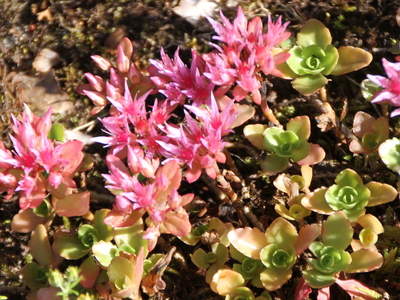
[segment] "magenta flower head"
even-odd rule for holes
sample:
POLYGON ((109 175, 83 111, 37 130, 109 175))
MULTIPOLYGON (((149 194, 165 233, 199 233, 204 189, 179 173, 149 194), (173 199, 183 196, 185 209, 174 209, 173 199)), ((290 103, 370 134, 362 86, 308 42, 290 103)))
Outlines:
MULTIPOLYGON (((386 60, 387 59, 382 59, 382 63, 388 78, 382 76, 376 75, 367 75, 368 79, 379 86, 383 88, 383 89, 375 93, 371 100, 372 103, 387 102, 394 106, 400 107, 400 66, 400 62, 392 63, 386 60)), ((398 108, 391 113, 391 117, 400 115, 400 108, 398 108)))
POLYGON ((203 59, 207 62, 207 68, 204 75, 215 83, 221 85, 219 92, 228 90, 226 88, 235 85, 232 93, 236 101, 241 101, 248 93, 252 93, 253 102, 259 105, 261 101, 259 75, 261 71, 266 75, 270 74, 281 77, 282 73, 275 67, 284 62, 289 58, 290 54, 283 52, 277 53, 273 50, 279 44, 289 38, 290 34, 286 29, 289 22, 283 23, 280 17, 274 24, 268 16, 268 31, 264 34, 262 21, 260 17, 255 17, 249 23, 240 5, 237 12, 237 16, 232 23, 220 12, 222 24, 208 17, 208 19, 217 34, 212 38, 221 42, 221 46, 211 43, 217 51, 203 55, 203 59))

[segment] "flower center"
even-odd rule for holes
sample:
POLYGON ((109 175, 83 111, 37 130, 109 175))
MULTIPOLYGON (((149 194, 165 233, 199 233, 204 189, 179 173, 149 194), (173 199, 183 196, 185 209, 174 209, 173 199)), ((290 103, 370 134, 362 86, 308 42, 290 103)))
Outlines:
POLYGON ((388 85, 388 89, 394 94, 400 94, 400 82, 392 80, 389 80, 388 85))

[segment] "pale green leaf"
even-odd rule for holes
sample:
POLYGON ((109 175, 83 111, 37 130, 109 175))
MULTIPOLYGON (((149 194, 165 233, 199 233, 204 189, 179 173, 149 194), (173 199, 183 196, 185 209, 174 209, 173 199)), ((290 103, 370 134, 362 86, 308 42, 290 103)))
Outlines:
POLYGON ((351 46, 343 46, 338 49, 339 59, 335 67, 330 74, 335 75, 340 75, 348 73, 354 71, 358 70, 369 65, 372 60, 372 54, 360 48, 356 48, 351 46))
POLYGON ((297 44, 304 48, 311 45, 317 45, 323 49, 327 46, 332 43, 332 38, 329 30, 324 24, 319 21, 315 19, 309 19, 303 26, 297 36, 297 44))

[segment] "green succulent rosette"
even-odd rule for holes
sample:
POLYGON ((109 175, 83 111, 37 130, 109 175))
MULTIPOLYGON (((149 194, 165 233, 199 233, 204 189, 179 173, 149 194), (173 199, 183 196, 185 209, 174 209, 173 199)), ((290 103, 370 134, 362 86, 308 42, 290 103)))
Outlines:
POLYGON ((322 288, 330 285, 334 283, 336 279, 334 275, 342 270, 351 263, 352 259, 350 254, 344 250, 340 251, 334 247, 330 246, 326 246, 320 242, 314 242, 310 244, 309 248, 316 258, 314 259, 308 259, 308 262, 313 269, 303 271, 303 276, 308 285, 309 285, 313 288, 322 288))
POLYGON ((284 131, 282 128, 267 128, 264 132, 264 144, 267 150, 274 152, 278 156, 284 158, 292 159, 294 161, 298 161, 304 158, 308 155, 309 147, 309 143, 305 140, 301 140, 297 134, 291 131, 284 131))
POLYGON ((300 116, 290 120, 287 124, 286 131, 281 128, 273 127, 266 128, 263 133, 263 148, 271 152, 261 163, 261 167, 265 173, 275 173, 286 169, 290 160, 297 162, 307 157, 310 151, 310 145, 307 141, 310 135, 310 119, 306 116, 300 116))
POLYGON ((278 68, 285 77, 294 79, 292 83, 293 87, 302 94, 307 95, 316 92, 327 84, 328 80, 325 76, 330 75, 339 75, 354 71, 366 66, 372 61, 372 55, 368 52, 362 49, 349 46, 343 46, 338 49, 332 45, 332 37, 328 28, 322 23, 315 19, 310 19, 303 26, 297 36, 296 44, 289 50, 290 56, 285 63, 278 65, 278 68))
POLYGON ((335 67, 339 59, 339 54, 337 49, 331 44, 332 40, 331 34, 324 24, 317 20, 311 19, 303 26, 297 36, 297 45, 293 47, 289 50, 290 56, 286 63, 295 75, 291 77, 297 78, 292 83, 293 87, 303 94, 310 94, 325 86, 328 80, 325 76, 330 74, 335 67))
POLYGON ((296 253, 294 249, 291 245, 285 248, 281 248, 276 244, 270 244, 261 251, 260 255, 262 263, 268 268, 273 269, 278 269, 282 271, 289 270, 293 265, 296 261, 297 257, 296 258, 296 253))
POLYGON ((335 211, 343 211, 351 222, 356 222, 359 217, 365 214, 365 208, 369 202, 370 190, 364 185, 362 180, 356 172, 350 169, 346 169, 339 173, 335 180, 336 184, 330 187, 325 194, 325 199, 330 207, 335 211))

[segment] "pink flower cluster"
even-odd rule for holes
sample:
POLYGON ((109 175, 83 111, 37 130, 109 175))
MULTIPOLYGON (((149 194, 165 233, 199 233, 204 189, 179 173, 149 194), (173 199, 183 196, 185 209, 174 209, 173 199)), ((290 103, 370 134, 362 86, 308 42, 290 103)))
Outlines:
POLYGON ((261 86, 259 72, 262 71, 266 75, 270 74, 280 76, 281 74, 275 66, 286 61, 290 54, 282 52, 274 54, 274 48, 289 37, 290 33, 285 31, 288 23, 282 24, 280 17, 275 24, 268 18, 268 31, 263 33, 263 25, 260 18, 256 17, 249 24, 240 6, 233 24, 221 13, 222 25, 210 18, 209 21, 218 35, 213 37, 225 44, 221 46, 211 44, 218 50, 201 56, 192 50, 192 63, 189 69, 180 59, 178 49, 175 53, 173 61, 162 50, 161 55, 162 61, 151 60, 152 66, 148 69, 151 79, 159 91, 165 95, 173 104, 184 104, 186 97, 190 98, 196 106, 204 103, 208 104, 209 96, 213 91, 221 109, 225 106, 227 100, 225 95, 234 84, 235 86, 232 93, 236 101, 242 100, 248 93, 252 93, 253 101, 260 105, 261 97, 259 90, 261 86), (219 87, 214 91, 215 86, 219 87))
POLYGON ((202 104, 209 104, 210 95, 213 91, 215 86, 209 79, 204 76, 204 72, 206 67, 205 61, 192 49, 192 62, 190 68, 185 65, 179 56, 179 48, 175 53, 173 60, 166 55, 163 49, 161 49, 161 57, 162 61, 150 60, 152 64, 148 69, 152 81, 158 91, 166 96, 171 105, 175 107, 179 104, 183 105, 187 97, 192 100, 194 105, 198 106, 202 104))
MULTIPOLYGON (((186 175, 187 180, 192 182, 198 179, 203 168, 210 177, 216 178, 218 170, 217 162, 225 162, 225 157, 222 152, 225 145, 221 138, 230 132, 230 127, 236 116, 236 110, 232 100, 221 113, 211 91, 207 98, 201 106, 189 105, 185 106, 185 122, 179 126, 168 122, 174 109, 178 104, 168 99, 161 101, 155 100, 149 110, 146 104, 150 91, 138 96, 132 97, 128 80, 121 78, 124 82, 124 92, 116 98, 106 96, 111 105, 111 116, 101 119, 108 136, 97 137, 92 140, 110 146, 110 153, 107 157, 107 163, 111 173, 103 175, 109 184, 107 188, 116 194, 116 203, 106 222, 114 227, 125 226, 142 217, 145 212, 149 214, 147 237, 157 236, 161 232, 168 232, 180 236, 187 234, 190 230, 190 224, 187 213, 182 206, 190 202, 194 195, 180 196, 177 191, 182 177, 178 163, 185 164, 188 168, 186 175), (164 190, 168 184, 165 175, 166 170, 174 170, 173 182, 172 187, 164 190), (147 178, 143 183, 138 180, 138 173, 147 178), (164 166, 159 167, 161 158, 168 158, 163 161, 164 166), (121 160, 127 158, 128 169, 121 160), (170 224, 175 224, 179 219, 180 225, 175 227, 170 224), (163 197, 158 197, 161 189, 163 197), (195 115, 197 119, 190 115, 195 115)), ((170 69, 176 69, 181 60, 170 61, 170 69)))
POLYGON ((90 113, 93 115, 101 111, 106 106, 109 104, 109 99, 118 99, 125 93, 126 81, 128 82, 129 91, 134 95, 139 94, 143 94, 152 88, 152 84, 149 77, 143 75, 138 69, 135 64, 130 61, 133 51, 132 43, 125 37, 121 42, 117 49, 117 68, 113 67, 111 62, 107 59, 97 55, 93 55, 92 58, 99 68, 110 73, 110 80, 107 82, 99 76, 86 73, 85 75, 89 82, 89 84, 82 85, 77 88, 77 92, 90 98, 95 106, 90 113))
POLYGON ((221 13, 222 25, 209 17, 209 20, 217 34, 214 38, 224 43, 222 46, 214 45, 218 52, 212 52, 202 56, 207 63, 207 71, 204 75, 212 81, 220 86, 217 94, 224 93, 231 88, 232 85, 237 84, 233 90, 233 95, 236 101, 242 100, 248 93, 252 93, 253 100, 256 104, 260 104, 261 100, 261 96, 259 90, 261 86, 260 81, 259 71, 261 71, 266 75, 270 74, 281 77, 281 73, 276 69, 276 65, 280 64, 286 61, 290 54, 282 52, 274 55, 273 51, 276 46, 289 38, 290 33, 285 31, 288 22, 282 24, 280 17, 276 23, 272 23, 270 15, 268 19, 268 32, 262 33, 263 25, 261 20, 258 16, 249 23, 240 6, 233 24, 221 13))
POLYGON ((82 162, 83 156, 82 150, 83 144, 78 141, 70 141, 65 143, 59 144, 47 137, 52 125, 51 118, 51 107, 42 118, 36 117, 26 105, 20 121, 12 115, 12 125, 13 135, 10 136, 15 150, 14 154, 7 150, 2 142, 0 142, 0 192, 8 191, 7 198, 11 197, 16 191, 20 191, 20 205, 21 209, 34 208, 41 204, 46 196, 46 190, 60 198, 67 196, 65 193, 66 187, 75 188, 76 185, 72 178, 82 162))
POLYGON ((146 221, 148 227, 146 235, 149 239, 156 236, 161 232, 166 232, 181 236, 189 233, 190 227, 187 214, 183 207, 193 199, 192 193, 181 197, 177 192, 182 176, 180 167, 186 168, 186 179, 190 182, 196 181, 204 170, 212 178, 216 178, 219 172, 218 163, 224 163, 226 158, 222 151, 226 144, 222 138, 230 132, 238 113, 234 101, 225 95, 234 84, 233 95, 237 101, 243 99, 247 93, 251 92, 255 103, 260 103, 258 71, 262 71, 266 74, 277 74, 276 65, 287 60, 287 54, 272 55, 273 47, 288 38, 289 33, 284 31, 288 24, 274 23, 269 19, 267 33, 262 34, 262 23, 259 17, 248 23, 240 7, 237 18, 232 25, 221 13, 223 25, 209 19, 218 35, 216 38, 226 44, 221 47, 215 45, 217 52, 201 56, 192 50, 192 61, 189 67, 180 59, 178 49, 172 59, 161 49, 161 60, 150 60, 152 65, 147 68, 148 75, 143 75, 130 60, 133 50, 131 42, 125 37, 119 45, 115 67, 107 60, 98 56, 92 57, 100 68, 110 71, 110 80, 106 81, 97 75, 85 74, 90 83, 79 87, 78 91, 93 100, 95 107, 92 111, 93 115, 111 103, 110 116, 100 119, 108 135, 92 139, 111 148, 106 161, 111 173, 103 175, 108 183, 107 187, 116 195, 116 204, 107 217, 106 222, 115 227, 131 224, 148 213, 146 221), (183 105, 184 109, 184 120, 171 122, 176 108, 183 105), (164 101, 154 100, 151 106, 147 105, 150 93, 162 93, 165 97, 164 101))
POLYGON ((138 167, 128 155, 129 164, 129 170, 119 158, 111 154, 107 156, 107 164, 110 170, 111 174, 103 174, 109 184, 106 187, 116 195, 116 203, 113 210, 109 213, 105 219, 105 223, 115 227, 122 227, 134 224, 147 213, 146 223, 148 227, 144 237, 148 239, 153 239, 159 236, 160 233, 170 233, 176 236, 185 236, 190 232, 191 226, 188 215, 183 206, 191 202, 193 198, 194 194, 179 195, 177 190, 180 185, 182 177, 180 167, 176 161, 171 161, 160 167, 158 160, 149 160, 141 156, 144 154, 138 149, 133 149, 129 147, 129 153, 138 152, 138 156, 145 164, 151 178, 142 181, 138 172, 134 169, 138 167))
MULTIPOLYGON (((387 59, 382 59, 382 63, 388 78, 382 76, 376 75, 367 75, 368 79, 382 88, 383 89, 375 93, 371 100, 372 103, 387 102, 394 106, 400 106, 400 62, 392 63, 386 60, 387 59)), ((391 117, 400 115, 400 108, 398 108, 391 113, 391 117)))

